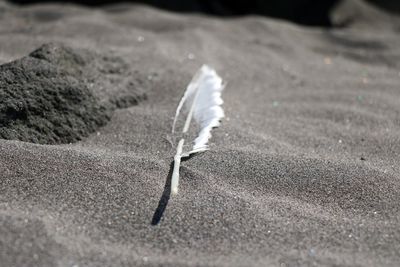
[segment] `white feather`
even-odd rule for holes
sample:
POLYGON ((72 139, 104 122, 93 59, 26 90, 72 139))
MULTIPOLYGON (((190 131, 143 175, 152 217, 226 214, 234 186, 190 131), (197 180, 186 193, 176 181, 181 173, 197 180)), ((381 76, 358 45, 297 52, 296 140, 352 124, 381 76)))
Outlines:
MULTIPOLYGON (((221 78, 214 69, 204 64, 195 75, 190 83, 187 87, 187 89, 178 106, 174 120, 173 127, 173 132, 174 132, 176 123, 181 110, 184 105, 188 113, 192 109, 194 119, 199 125, 201 129, 199 135, 194 141, 194 145, 192 150, 189 154, 207 150, 208 146, 207 145, 208 141, 211 136, 211 130, 220 125, 220 121, 224 116, 224 112, 221 106, 224 103, 221 97, 221 93, 224 88, 223 82, 221 78)), ((191 119, 189 118, 189 124, 191 119)))
POLYGON ((223 82, 221 78, 214 69, 204 64, 195 75, 189 84, 177 108, 172 128, 172 132, 175 132, 176 123, 183 107, 185 107, 187 114, 186 122, 181 133, 187 133, 192 117, 200 125, 200 131, 198 137, 194 140, 194 144, 192 150, 188 152, 182 152, 184 141, 182 138, 178 145, 177 152, 174 159, 175 161, 171 184, 171 189, 173 193, 177 193, 177 190, 179 178, 179 169, 180 159, 194 153, 202 152, 208 149, 208 145, 207 144, 211 136, 211 130, 220 125, 220 121, 224 116, 224 112, 221 106, 224 103, 221 97, 221 93, 224 88, 223 82))

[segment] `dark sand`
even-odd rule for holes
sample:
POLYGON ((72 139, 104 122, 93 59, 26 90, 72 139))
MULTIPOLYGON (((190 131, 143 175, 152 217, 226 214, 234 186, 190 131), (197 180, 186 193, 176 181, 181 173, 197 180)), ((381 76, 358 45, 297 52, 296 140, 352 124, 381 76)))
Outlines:
POLYGON ((98 55, 112 55, 124 61, 129 70, 122 79, 99 75, 91 89, 103 104, 118 93, 129 94, 129 87, 121 86, 130 81, 146 92, 147 100, 115 109, 109 122, 79 142, 59 145, 36 144, 14 140, 0 140, 0 266, 11 266, 400 266, 400 24, 397 19, 360 3, 344 5, 335 18, 348 26, 338 29, 306 28, 282 21, 254 16, 224 20, 197 15, 179 15, 142 6, 124 4, 99 9, 53 4, 19 7, 0 2, 0 64, 20 59, 47 42, 61 43, 74 49, 87 49, 98 55), (175 149, 170 142, 170 129, 176 106, 190 77, 204 63, 211 64, 229 83, 223 95, 227 117, 220 128, 215 130, 211 143, 212 150, 182 163, 179 195, 169 198, 165 190, 175 149), (354 5, 362 7, 352 12, 354 5))

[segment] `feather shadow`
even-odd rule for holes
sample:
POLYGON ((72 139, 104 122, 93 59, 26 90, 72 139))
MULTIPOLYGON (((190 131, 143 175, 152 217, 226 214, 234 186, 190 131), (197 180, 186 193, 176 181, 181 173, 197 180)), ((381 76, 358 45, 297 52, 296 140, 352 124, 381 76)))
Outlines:
MULTIPOLYGON (((170 199, 171 193, 171 182, 174 164, 174 161, 171 161, 169 171, 167 177, 162 195, 160 199, 157 207, 154 213, 152 218, 151 225, 158 225, 160 222, 166 209, 170 199)), ((186 161, 192 158, 198 154, 192 154, 187 157, 182 158, 182 162, 186 161)))
POLYGON ((151 225, 158 225, 165 211, 169 201, 171 193, 171 182, 174 164, 174 161, 171 161, 169 170, 167 178, 165 184, 163 192, 153 216, 151 223, 151 225))

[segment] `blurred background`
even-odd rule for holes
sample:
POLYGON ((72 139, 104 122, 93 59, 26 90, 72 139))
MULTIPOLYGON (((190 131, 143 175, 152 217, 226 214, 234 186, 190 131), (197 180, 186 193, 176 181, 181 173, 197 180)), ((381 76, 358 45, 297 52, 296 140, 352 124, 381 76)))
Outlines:
MULTIPOLYGON (((204 13, 219 16, 237 16, 249 14, 253 14, 278 18, 285 19, 301 24, 313 26, 334 26, 334 22, 332 22, 330 15, 331 10, 343 2, 353 2, 348 0, 237 0, 233 1, 229 0, 139 0, 135 1, 103 0, 83 0, 55 1, 47 0, 43 1, 35 0, 10 0, 10 2, 21 4, 27 4, 43 2, 72 2, 91 6, 112 4, 126 2, 136 2, 154 6, 158 8, 179 12, 191 12, 204 13)), ((379 7, 394 13, 400 13, 400 0, 364 0, 379 7)))

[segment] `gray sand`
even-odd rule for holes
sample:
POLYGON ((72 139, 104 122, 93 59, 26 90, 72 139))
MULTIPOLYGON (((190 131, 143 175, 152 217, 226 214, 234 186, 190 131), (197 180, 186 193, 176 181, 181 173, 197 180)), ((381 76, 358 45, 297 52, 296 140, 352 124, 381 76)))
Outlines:
MULTIPOLYGON (((114 55, 124 60, 132 71, 123 82, 141 83, 148 99, 136 105, 114 111, 109 123, 75 144, 42 145, 14 140, 0 140, 0 266, 400 266, 400 53, 399 22, 380 11, 364 6, 364 11, 373 14, 367 22, 363 19, 348 27, 339 29, 306 28, 282 21, 259 17, 248 17, 224 20, 198 15, 180 15, 136 5, 124 5, 93 10, 79 6, 54 4, 17 7, 0 3, 0 65, 21 58, 45 43, 56 42, 78 49, 88 49, 102 55, 114 55), (170 128, 177 103, 192 75, 204 63, 210 64, 229 82, 224 94, 226 118, 211 140, 211 150, 182 163, 180 191, 177 196, 168 197, 168 179, 175 148, 171 144, 170 128)), ((119 84, 101 93, 112 95, 119 84)))

